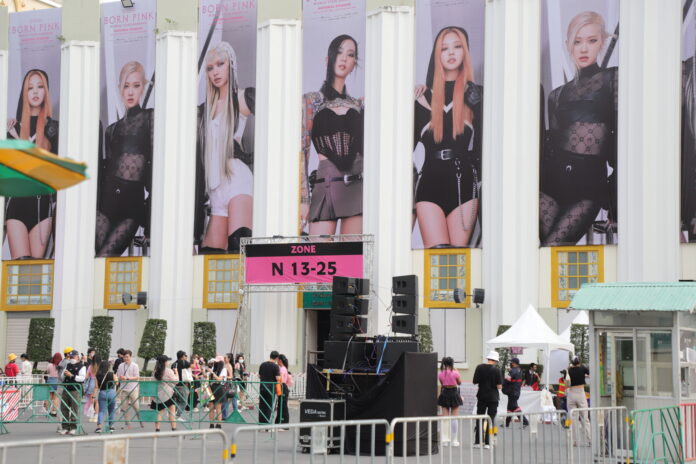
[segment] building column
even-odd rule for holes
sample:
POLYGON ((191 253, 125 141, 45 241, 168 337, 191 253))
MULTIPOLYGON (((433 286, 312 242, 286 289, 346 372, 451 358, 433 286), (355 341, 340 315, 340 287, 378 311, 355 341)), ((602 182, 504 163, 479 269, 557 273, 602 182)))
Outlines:
POLYGON ((390 309, 392 276, 412 274, 411 241, 413 197, 413 167, 412 154, 414 66, 415 28, 414 13, 415 5, 413 0, 368 0, 365 53, 366 89, 365 93, 363 214, 364 233, 376 236, 373 254, 370 311, 368 321, 368 332, 372 334, 387 334, 391 332, 390 309))
MULTIPOLYGON (((255 140, 253 218, 253 237, 296 236, 299 230, 299 179, 302 101, 301 85, 302 67, 302 6, 300 0, 267 0, 258 4, 257 59, 256 79, 257 85, 255 140)), ((251 364, 258 364, 266 359, 270 351, 274 349, 286 354, 292 366, 302 359, 303 337, 298 337, 298 329, 302 324, 304 314, 297 307, 297 293, 252 293, 244 300, 248 303, 241 308, 239 333, 242 350, 249 355, 251 364)))
MULTIPOLYGON (((0 37, 0 102, 4 102, 0 106, 0 128, 6 127, 7 119, 8 85, 9 18, 9 13, 7 5, 0 7, 0 37)), ((0 310, 0 332, 4 340, 4 335, 6 331, 6 312, 0 310)), ((4 197, 0 196, 0 224, 4 225, 4 214, 5 208, 4 197)), ((6 359, 5 347, 4 344, 0 344, 0 359, 6 359)), ((0 256, 0 284, 3 278, 3 268, 0 256)), ((0 131, 0 140, 6 139, 6 131, 0 131)), ((0 233, 0 247, 4 238, 0 233)))
POLYGON ((154 137, 151 220, 152 228, 148 305, 151 318, 166 319, 168 324, 165 352, 171 355, 180 349, 190 350, 192 337, 193 261, 193 237, 195 186, 197 73, 196 69, 198 11, 197 2, 189 0, 157 0, 156 84, 155 93, 154 137))
POLYGON ((72 346, 86 351, 93 306, 93 279, 98 160, 99 122, 100 38, 100 3, 89 0, 65 0, 62 12, 62 35, 64 41, 61 50, 60 121, 58 154, 87 164, 88 180, 68 189, 59 191, 57 197, 53 306, 52 315, 56 323, 53 345, 55 351, 62 351, 63 346, 72 346))
POLYGON ((679 0, 647 0, 638 2, 621 2, 620 54, 618 128, 618 281, 674 281, 679 279, 680 271, 679 240, 680 209, 680 169, 681 145, 680 141, 681 113, 681 48, 682 6, 679 0))
POLYGON ((482 316, 484 342, 495 336, 499 324, 512 324, 529 304, 538 305, 539 242, 538 225, 539 181, 540 43, 540 0, 493 0, 486 3, 486 57, 484 77, 484 135, 482 161, 483 283, 486 293, 482 316))

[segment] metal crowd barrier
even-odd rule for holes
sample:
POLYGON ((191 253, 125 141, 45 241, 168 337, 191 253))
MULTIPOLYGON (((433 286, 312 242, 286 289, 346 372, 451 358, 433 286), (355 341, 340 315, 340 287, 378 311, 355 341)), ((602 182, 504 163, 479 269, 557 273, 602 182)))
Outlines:
POLYGON ((570 414, 570 429, 569 448, 572 463, 607 463, 630 462, 632 458, 632 452, 629 425, 629 414, 626 407, 597 407, 595 408, 581 408, 573 409, 570 414), (587 420, 587 428, 584 427, 587 420))
POLYGON ((538 412, 519 412, 496 415, 495 428, 497 432, 494 443, 495 459, 497 463, 519 463, 521 455, 531 463, 546 463, 550 464, 571 463, 569 423, 566 411, 560 410, 538 412))
POLYGON ((0 442, 0 464, 11 464, 16 462, 21 455, 23 461, 39 464, 49 463, 66 463, 75 464, 84 462, 97 463, 97 462, 122 464, 147 462, 151 464, 176 462, 178 464, 192 462, 204 464, 213 463, 230 463, 230 456, 227 435, 221 430, 186 431, 109 435, 96 435, 77 437, 7 442, 0 442), (199 441, 200 446, 185 446, 187 438, 199 441), (219 445, 214 443, 211 450, 210 440, 219 438, 219 445))
POLYGON ((648 409, 635 410, 630 413, 630 422, 632 435, 633 463, 652 463, 656 462, 671 463, 682 463, 682 432, 681 411, 679 406, 648 409))
POLYGON ((329 454, 336 454, 342 463, 348 453, 353 454, 349 460, 355 462, 390 463, 388 454, 390 434, 390 425, 385 419, 374 420, 362 420, 323 422, 311 422, 288 424, 248 426, 241 426, 235 429, 232 436, 231 450, 233 459, 246 463, 283 463, 287 462, 298 463, 306 462, 315 463, 321 458, 321 462, 326 462, 329 454), (251 434, 251 444, 240 441, 241 436, 251 434), (379 451, 385 451, 382 455, 379 451))
POLYGON ((24 384, 16 383, 5 383, 0 385, 0 434, 8 434, 7 424, 30 423, 51 423, 68 430, 74 430, 76 435, 84 433, 81 420, 82 399, 83 393, 81 384, 24 384), (57 401, 57 405, 53 403, 50 394, 54 385, 57 401), (75 391, 65 390, 66 385, 75 391))
POLYGON ((480 463, 488 463, 493 464, 495 455, 493 449, 481 447, 485 442, 485 434, 493 435, 495 431, 490 417, 486 415, 471 415, 465 416, 404 417, 394 419, 390 425, 391 433, 389 446, 390 462, 396 462, 396 457, 402 457, 397 462, 409 463, 432 462, 432 455, 440 455, 439 462, 480 463), (475 440, 480 444, 477 448, 474 444, 475 440))
MULTIPOLYGON (((226 423, 247 424, 255 424, 273 422, 276 405, 279 400, 275 393, 275 382, 223 381, 196 380, 192 382, 142 380, 138 381, 124 381, 119 384, 116 396, 112 398, 107 397, 105 408, 114 410, 114 417, 109 421, 105 416, 102 426, 105 431, 114 428, 130 428, 134 426, 144 427, 146 423, 159 423, 161 428, 183 427, 187 429, 198 428, 208 423, 212 428, 226 423)), ((278 410, 278 420, 282 420, 282 408, 278 410)))
POLYGON ((681 412, 683 443, 683 460, 686 462, 696 461, 696 403, 685 404, 680 405, 681 412))

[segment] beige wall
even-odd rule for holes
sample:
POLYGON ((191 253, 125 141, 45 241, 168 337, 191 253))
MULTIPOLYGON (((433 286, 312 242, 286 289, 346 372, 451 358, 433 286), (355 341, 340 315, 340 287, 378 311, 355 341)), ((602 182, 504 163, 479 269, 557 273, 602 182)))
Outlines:
POLYGON ((4 0, 0 2, 0 6, 8 6, 10 12, 17 12, 34 10, 41 9, 52 8, 54 7, 53 3, 62 3, 62 0, 57 0, 45 2, 38 0, 4 0))
POLYGON ((696 242, 691 244, 681 244, 681 279, 690 280, 696 280, 696 242))

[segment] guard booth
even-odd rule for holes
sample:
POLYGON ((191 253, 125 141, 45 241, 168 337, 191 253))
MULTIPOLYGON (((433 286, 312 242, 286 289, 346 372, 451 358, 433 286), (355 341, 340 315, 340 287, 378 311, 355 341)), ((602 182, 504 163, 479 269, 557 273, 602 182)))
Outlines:
POLYGON ((568 309, 589 310, 590 355, 590 402, 591 406, 626 406, 628 410, 655 408, 696 402, 696 282, 676 282, 672 283, 617 283, 585 284, 575 295, 568 309))

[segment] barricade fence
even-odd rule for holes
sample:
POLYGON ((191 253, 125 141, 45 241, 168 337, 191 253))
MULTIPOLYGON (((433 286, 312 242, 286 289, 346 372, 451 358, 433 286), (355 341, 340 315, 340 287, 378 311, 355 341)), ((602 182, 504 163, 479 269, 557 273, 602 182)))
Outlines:
POLYGON ((656 462, 671 463, 679 463, 683 462, 681 410, 679 406, 636 410, 630 412, 630 420, 634 463, 652 463, 656 462))
POLYGON ((244 463, 250 462, 267 464, 286 463, 318 462, 320 455, 325 463, 329 454, 336 454, 341 463, 347 455, 351 455, 350 462, 390 463, 388 451, 392 436, 390 424, 381 418, 375 420, 364 420, 321 422, 313 422, 271 425, 241 426, 233 431, 231 443, 232 458, 244 463))
POLYGON ((183 463, 194 462, 203 464, 214 463, 230 463, 230 452, 227 436, 223 430, 207 430, 109 435, 95 435, 65 438, 7 442, 0 442, 0 464, 11 464, 17 462, 21 455, 22 461, 40 464, 57 462, 74 464, 85 462, 95 463, 100 462, 109 463, 138 464, 146 462, 151 464, 166 463, 183 463))
POLYGON ((682 423, 683 449, 683 458, 684 462, 691 462, 696 461, 696 403, 685 403, 680 405, 680 415, 682 423))
POLYGON ((551 410, 540 412, 514 412, 497 415, 494 425, 495 434, 493 443, 496 463, 519 463, 520 456, 524 456, 530 463, 571 463, 572 459, 570 447, 570 433, 568 417, 566 411, 560 410, 551 410))
POLYGON ((570 411, 568 447, 571 463, 606 463, 629 462, 632 457, 632 452, 629 425, 629 414, 626 407, 597 407, 593 408, 578 408, 570 411))
POLYGON ((0 386, 0 434, 8 433, 7 425, 13 423, 48 423, 57 424, 59 428, 74 434, 83 434, 83 429, 81 419, 82 385, 73 383, 53 384, 39 384, 5 383, 0 386))

